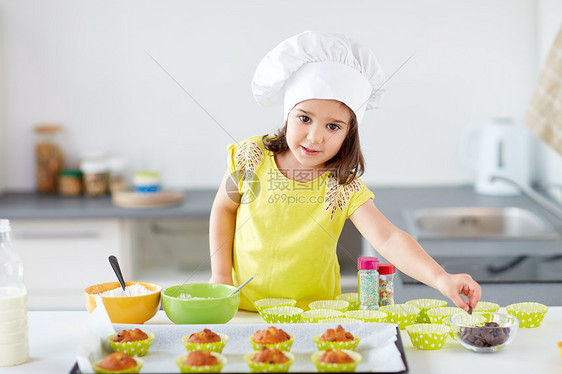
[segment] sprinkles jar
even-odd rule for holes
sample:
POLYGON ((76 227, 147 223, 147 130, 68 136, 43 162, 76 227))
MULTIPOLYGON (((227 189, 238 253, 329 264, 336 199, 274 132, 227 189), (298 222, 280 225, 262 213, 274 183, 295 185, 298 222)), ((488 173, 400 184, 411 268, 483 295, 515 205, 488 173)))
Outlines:
POLYGON ((379 306, 390 305, 394 305, 394 286, 395 266, 390 263, 381 263, 378 270, 379 274, 379 306))
POLYGON ((379 260, 375 257, 360 257, 358 260, 358 288, 360 307, 361 310, 377 310, 379 306, 379 275, 378 271, 379 265, 379 260))

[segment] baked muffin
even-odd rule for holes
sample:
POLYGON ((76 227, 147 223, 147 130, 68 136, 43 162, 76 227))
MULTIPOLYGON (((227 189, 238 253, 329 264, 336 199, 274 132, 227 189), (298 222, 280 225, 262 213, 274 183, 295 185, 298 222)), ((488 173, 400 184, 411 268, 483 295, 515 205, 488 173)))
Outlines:
POLYGON ((97 373, 139 373, 141 368, 143 364, 143 360, 133 358, 126 354, 121 352, 115 352, 108 355, 92 364, 93 369, 97 373))
POLYGON ((261 350, 251 353, 245 355, 244 358, 250 368, 250 372, 287 372, 289 369, 295 358, 291 353, 281 351, 276 348, 267 348, 266 346, 262 346, 261 350))
POLYGON ((316 345, 318 350, 339 349, 344 349, 355 350, 358 345, 360 341, 360 338, 347 331, 339 324, 335 329, 328 329, 321 335, 316 335, 312 338, 316 345))
POLYGON ((229 339, 227 335, 219 333, 214 332, 209 329, 204 329, 204 330, 182 337, 182 341, 187 351, 212 351, 216 352, 221 353, 229 339))
POLYGON ((350 350, 330 349, 329 350, 321 351, 312 355, 312 360, 319 372, 333 371, 340 372, 353 372, 362 359, 362 356, 358 353, 350 350))
POLYGON ((287 333, 284 330, 271 326, 264 330, 259 330, 255 333, 249 338, 250 342, 255 350, 261 350, 262 346, 266 346, 268 348, 276 348, 283 351, 289 351, 295 337, 287 333))
POLYGON ((147 353, 154 338, 154 334, 153 333, 135 328, 136 329, 124 330, 108 336, 107 341, 115 352, 121 352, 131 356, 143 356, 147 353))
POLYGON ((227 362, 226 358, 217 352, 209 351, 192 351, 176 357, 175 362, 179 368, 181 373, 216 373, 221 371, 223 367, 227 362))

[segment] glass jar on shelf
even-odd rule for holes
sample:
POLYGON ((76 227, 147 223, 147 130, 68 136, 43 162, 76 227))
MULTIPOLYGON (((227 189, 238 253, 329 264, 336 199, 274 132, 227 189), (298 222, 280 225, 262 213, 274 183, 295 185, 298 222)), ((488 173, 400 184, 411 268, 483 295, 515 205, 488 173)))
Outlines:
POLYGON ((62 169, 59 174, 58 185, 58 189, 59 195, 64 196, 80 196, 82 193, 82 174, 80 170, 68 169, 62 169))
POLYGON ((37 193, 54 194, 57 192, 57 185, 59 172, 63 169, 65 164, 64 155, 62 148, 62 136, 63 126, 56 124, 42 124, 35 126, 34 131, 36 136, 35 147, 36 180, 37 188, 37 193))
POLYGON ((109 182, 108 165, 102 160, 87 160, 81 162, 80 167, 82 174, 84 195, 88 197, 94 197, 105 196, 108 191, 109 182))

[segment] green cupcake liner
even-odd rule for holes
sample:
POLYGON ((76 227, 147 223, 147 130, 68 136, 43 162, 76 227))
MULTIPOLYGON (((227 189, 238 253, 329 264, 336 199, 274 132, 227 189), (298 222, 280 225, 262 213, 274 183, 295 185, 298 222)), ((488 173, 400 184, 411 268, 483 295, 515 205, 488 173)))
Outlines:
POLYGON ((361 338, 353 334, 354 340, 350 341, 337 341, 333 342, 320 340, 321 335, 313 335, 312 339, 316 345, 318 350, 321 351, 331 349, 345 349, 354 351, 357 347, 360 342, 361 338))
POLYGON ((100 368, 98 365, 101 360, 101 359, 93 363, 92 364, 92 368, 94 369, 95 373, 106 374, 126 374, 139 373, 144 363, 144 360, 139 358, 134 358, 137 363, 137 365, 136 366, 128 369, 115 371, 108 370, 100 368))
POLYGON ((316 323, 323 319, 330 318, 339 317, 344 315, 344 313, 340 311, 329 309, 314 309, 305 311, 301 314, 301 318, 300 323, 316 323))
POLYGON ((387 317, 387 313, 377 310, 352 310, 344 313, 344 316, 348 317, 353 318, 359 319, 364 322, 386 322, 387 317))
POLYGON ((434 308, 443 307, 447 306, 447 301, 438 299, 431 299, 428 298, 424 299, 417 299, 411 300, 406 302, 405 305, 412 305, 419 308, 420 312, 418 315, 416 322, 419 323, 429 323, 431 322, 429 318, 426 313, 429 310, 434 308))
POLYGON ((264 346, 268 348, 275 348, 281 351, 289 352, 296 336, 289 334, 290 338, 289 340, 284 342, 271 344, 263 344, 255 343, 252 338, 250 336, 249 341, 255 351, 261 350, 261 347, 264 346))
POLYGON ((265 321, 269 323, 299 323, 301 319, 301 314, 303 313, 303 309, 297 307, 285 306, 278 306, 264 309, 260 314, 265 321))
POLYGON ((363 322, 361 319, 348 317, 343 316, 341 317, 337 317, 325 318, 318 321, 320 323, 339 323, 337 324, 344 323, 354 323, 363 322))
POLYGON ((342 300, 319 300, 312 302, 308 305, 310 309, 329 309, 334 310, 341 311, 342 313, 348 310, 350 304, 348 301, 342 300))
POLYGON ((387 317, 386 322, 391 323, 396 323, 400 329, 404 329, 407 326, 416 323, 417 317, 420 312, 419 308, 412 305, 400 304, 396 304, 392 305, 382 306, 378 309, 387 313, 387 317))
POLYGON ((450 332, 450 328, 444 325, 438 324, 415 324, 406 326, 406 330, 414 347, 420 350, 436 350, 442 348, 446 339, 450 332))
POLYGON ((295 359, 294 355, 288 352, 283 352, 289 359, 289 361, 285 363, 277 364, 261 363, 257 363, 250 360, 256 352, 248 353, 248 354, 244 355, 244 359, 249 366, 250 372, 255 373, 280 373, 287 372, 295 359))
POLYGON ((187 351, 194 351, 198 350, 209 351, 220 353, 222 353, 222 351, 229 340, 229 337, 225 334, 221 333, 217 333, 220 337, 222 341, 210 343, 189 343, 189 335, 183 336, 181 339, 183 344, 187 351))
POLYGON ((543 319, 549 308, 546 305, 534 302, 522 302, 520 303, 516 303, 506 306, 506 311, 519 319, 519 326, 523 328, 534 328, 540 326, 543 319))
POLYGON ((337 296, 336 295, 336 300, 341 300, 348 301, 349 303, 348 311, 357 310, 359 309, 360 305, 359 297, 358 293, 344 293, 337 296))
POLYGON ((498 312, 500 308, 500 305, 496 303, 483 301, 479 301, 476 306, 473 310, 473 312, 498 312))
POLYGON ((341 350, 349 355, 354 359, 354 363, 340 364, 334 364, 326 363, 318 361, 318 359, 323 353, 323 351, 315 352, 311 357, 312 360, 318 372, 354 372, 357 366, 361 361, 362 357, 359 353, 349 350, 341 350))
POLYGON ((221 371, 223 367, 228 363, 226 357, 216 352, 211 352, 211 354, 218 358, 219 364, 210 366, 188 366, 183 364, 187 357, 188 353, 177 356, 174 361, 180 370, 180 373, 217 373, 221 371))
POLYGON ((267 308, 278 306, 295 306, 297 301, 293 299, 285 298, 266 298, 255 301, 254 303, 255 309, 259 312, 267 308))
POLYGON ((143 331, 148 335, 147 339, 137 341, 129 342, 118 342, 112 341, 118 333, 111 334, 107 339, 114 352, 120 352, 128 354, 130 356, 144 356, 149 349, 155 337, 153 333, 147 331, 143 331))
POLYGON ((456 307, 436 307, 438 308, 433 308, 427 311, 426 313, 431 323, 438 324, 444 324, 448 318, 455 314, 464 312, 464 310, 460 308, 456 307))

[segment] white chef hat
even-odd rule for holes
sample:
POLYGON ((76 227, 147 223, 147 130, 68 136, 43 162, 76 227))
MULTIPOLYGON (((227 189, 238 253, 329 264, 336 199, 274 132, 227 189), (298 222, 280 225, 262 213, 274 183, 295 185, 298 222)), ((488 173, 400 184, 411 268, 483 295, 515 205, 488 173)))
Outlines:
POLYGON ((385 79, 384 74, 373 52, 368 48, 353 41, 343 34, 312 31, 306 31, 282 42, 268 53, 259 64, 253 77, 252 88, 254 96, 259 105, 265 108, 283 108, 284 119, 296 104, 309 99, 331 99, 341 101, 354 111, 359 124, 366 110, 377 108, 385 88, 385 79))

